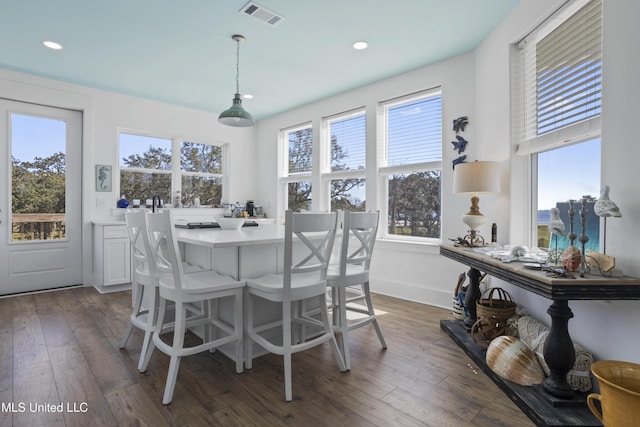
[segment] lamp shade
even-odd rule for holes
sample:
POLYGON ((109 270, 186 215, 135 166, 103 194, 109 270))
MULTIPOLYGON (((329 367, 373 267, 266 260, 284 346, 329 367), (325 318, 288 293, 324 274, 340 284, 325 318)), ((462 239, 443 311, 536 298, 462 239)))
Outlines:
POLYGON ((453 193, 457 194, 474 193, 472 194, 487 193, 498 193, 500 190, 500 172, 498 163, 489 161, 474 161, 476 162, 461 163, 457 164, 454 169, 453 182, 453 193))
POLYGON ((233 100, 232 106, 228 109, 224 111, 219 115, 218 122, 225 125, 237 127, 246 127, 253 126, 255 122, 251 114, 242 107, 242 101, 239 94, 236 93, 233 100))

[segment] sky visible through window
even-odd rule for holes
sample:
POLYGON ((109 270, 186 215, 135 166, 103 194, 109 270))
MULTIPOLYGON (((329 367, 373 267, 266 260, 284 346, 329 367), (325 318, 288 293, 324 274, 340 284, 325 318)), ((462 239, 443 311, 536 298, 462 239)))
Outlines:
POLYGON ((59 152, 66 153, 66 123, 61 120, 17 114, 11 114, 11 155, 19 161, 33 161, 36 157, 45 158, 59 152))
POLYGON ((141 135, 123 133, 119 133, 119 156, 118 161, 120 166, 126 166, 123 161, 123 158, 127 158, 131 155, 137 154, 141 156, 148 151, 150 147, 163 149, 166 153, 171 154, 172 144, 172 140, 141 135))
POLYGON ((571 199, 580 200, 582 196, 590 195, 598 199, 600 188, 600 138, 589 141, 545 152, 538 154, 538 210, 547 210, 556 206, 556 202, 565 202, 571 199))
MULTIPOLYGON (((598 139, 539 154, 538 164, 539 176, 538 210, 550 209, 556 202, 577 199, 588 194, 598 198, 600 183, 600 141, 598 139)), ((21 161, 31 161, 36 157, 44 158, 59 152, 65 152, 65 122, 46 118, 15 114, 11 115, 12 134, 12 156, 21 161), (40 143, 46 139, 46 144, 40 143)), ((120 150, 120 159, 131 154, 145 152, 152 141, 166 141, 166 147, 170 152, 171 140, 136 136, 137 143, 128 142, 120 150)), ((354 196, 364 200, 365 194, 354 194, 354 196)), ((122 134, 121 138, 129 136, 122 134)))

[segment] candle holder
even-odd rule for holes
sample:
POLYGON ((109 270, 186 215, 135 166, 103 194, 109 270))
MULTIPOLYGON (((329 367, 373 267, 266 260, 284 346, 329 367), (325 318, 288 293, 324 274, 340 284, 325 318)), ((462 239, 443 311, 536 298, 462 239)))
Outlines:
POLYGON ((579 271, 580 277, 584 277, 585 271, 587 268, 585 260, 585 246, 589 239, 585 232, 586 223, 587 205, 587 198, 583 198, 581 201, 582 205, 580 212, 581 224, 581 234, 578 239, 581 244, 581 258, 580 267, 579 271))

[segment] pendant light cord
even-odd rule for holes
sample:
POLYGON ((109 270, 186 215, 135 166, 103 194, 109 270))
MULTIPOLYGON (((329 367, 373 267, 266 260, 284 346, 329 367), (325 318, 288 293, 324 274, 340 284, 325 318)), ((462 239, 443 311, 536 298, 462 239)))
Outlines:
POLYGON ((236 40, 237 46, 237 52, 236 71, 236 93, 239 94, 239 64, 240 46, 240 39, 236 40))

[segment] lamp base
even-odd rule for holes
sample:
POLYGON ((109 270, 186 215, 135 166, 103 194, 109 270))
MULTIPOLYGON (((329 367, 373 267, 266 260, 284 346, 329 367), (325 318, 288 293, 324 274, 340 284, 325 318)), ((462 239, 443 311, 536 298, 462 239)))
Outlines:
POLYGON ((468 234, 464 236, 463 240, 466 245, 470 247, 481 247, 485 246, 485 241, 483 237, 476 231, 478 230, 470 230, 468 234))

